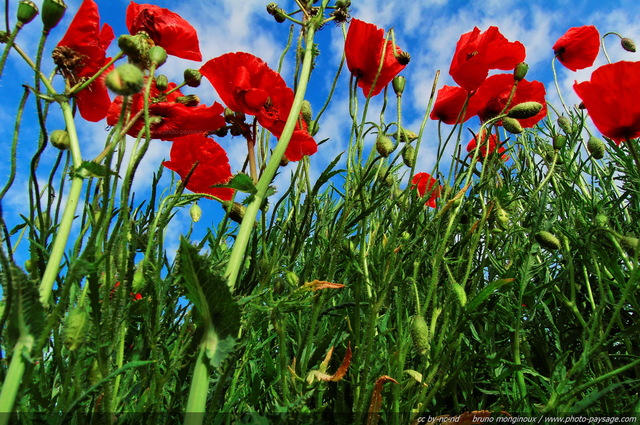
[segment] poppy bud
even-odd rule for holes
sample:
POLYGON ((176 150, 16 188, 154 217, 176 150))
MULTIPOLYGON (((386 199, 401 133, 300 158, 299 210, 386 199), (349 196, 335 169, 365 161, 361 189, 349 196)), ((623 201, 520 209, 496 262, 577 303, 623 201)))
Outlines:
POLYGON ((29 0, 23 0, 19 2, 17 13, 17 19, 22 25, 26 24, 30 22, 37 16, 39 12, 38 8, 35 3, 29 0))
POLYGON ((118 95, 132 95, 141 91, 144 83, 143 74, 141 70, 136 66, 130 63, 126 63, 119 66, 110 72, 107 76, 105 81, 108 88, 118 95))
POLYGON ((175 100, 176 103, 180 103, 184 105, 189 107, 193 107, 197 106, 200 102, 200 100, 198 96, 194 94, 189 94, 191 95, 186 95, 177 97, 175 100))
POLYGON ((291 271, 287 271, 285 274, 285 278, 288 284, 294 288, 299 286, 299 278, 295 272, 291 271))
POLYGON ((310 124, 312 117, 312 108, 310 102, 306 100, 303 100, 300 111, 302 118, 308 126, 310 124))
POLYGON ((267 3, 266 9, 269 14, 273 16, 275 14, 278 9, 278 5, 275 3, 269 3, 268 5, 267 3))
POLYGON ((388 137, 381 133, 377 136, 376 143, 376 149, 379 154, 383 157, 388 157, 395 149, 393 141, 388 137))
POLYGON ((149 51, 152 44, 153 43, 147 35, 143 33, 139 33, 134 36, 126 34, 119 36, 118 41, 118 45, 122 52, 127 55, 130 61, 144 68, 145 68, 148 63, 149 57, 149 51))
POLYGON ((559 239, 555 236, 549 232, 545 231, 540 231, 535 236, 536 241, 544 248, 548 250, 558 250, 561 245, 559 239))
POLYGON ((624 236, 620 236, 618 239, 620 245, 629 255, 634 256, 635 256, 639 241, 637 238, 624 236))
POLYGON ((571 120, 567 117, 563 116, 560 116, 557 121, 558 125, 565 133, 565 134, 570 135, 572 132, 572 124, 571 120))
POLYGON ((495 219, 497 224, 501 229, 505 230, 508 228, 509 224, 509 216, 507 212, 507 211, 502 208, 498 208, 495 213, 495 219))
POLYGON ((553 147, 555 150, 559 150, 563 149, 566 144, 567 140, 565 136, 560 134, 556 134, 553 139, 553 147))
POLYGON ((416 158, 416 152, 414 147, 410 145, 407 145, 402 152, 402 155, 403 161, 406 166, 411 168, 415 166, 416 158))
POLYGON ((187 85, 191 87, 198 87, 200 84, 202 79, 202 75, 199 70, 193 69, 185 69, 184 74, 184 80, 187 85))
POLYGON ((143 271, 142 260, 138 265, 135 272, 134 273, 132 281, 132 290, 136 293, 141 290, 143 289, 145 281, 144 278, 144 273, 143 271))
POLYGON ((81 307, 77 307, 71 310, 65 320, 63 327, 63 339, 65 347, 70 351, 73 351, 79 348, 84 343, 87 329, 88 329, 90 317, 85 308, 81 307))
POLYGON ((165 49, 157 45, 150 48, 148 53, 150 62, 156 64, 156 67, 160 67, 166 62, 167 58, 167 53, 165 49))
POLYGON ((597 214, 595 217, 595 224, 600 227, 608 227, 608 217, 604 214, 597 214))
POLYGON ((226 203, 225 208, 229 214, 229 218, 238 223, 242 223, 242 222, 246 209, 242 204, 235 202, 231 203, 226 203))
POLYGON ((42 11, 41 16, 44 27, 44 32, 48 33, 48 32, 58 24, 63 17, 66 11, 67 7, 63 0, 44 0, 42 4, 42 11))
POLYGON ((277 276, 273 284, 273 292, 276 294, 280 294, 284 291, 286 286, 284 282, 285 279, 281 276, 277 276))
POLYGON ((396 59, 400 65, 406 65, 410 62, 411 58, 410 54, 407 52, 402 52, 399 54, 395 54, 395 57, 396 59))
POLYGON ((429 348, 429 328, 424 317, 416 315, 412 316, 410 326, 410 332, 413 342, 414 346, 416 350, 420 355, 424 355, 429 348))
POLYGON ((603 159, 605 151, 605 147, 604 142, 600 139, 595 137, 591 137, 587 144, 587 149, 593 158, 598 159, 603 159))
POLYGON ((402 76, 397 76, 392 79, 392 84, 394 91, 397 96, 401 96, 405 88, 406 80, 406 78, 402 76))
POLYGON ((189 213, 191 218, 194 223, 197 223, 200 219, 202 215, 202 210, 196 202, 190 207, 189 213))
POLYGON ((49 137, 51 144, 55 147, 60 150, 67 150, 70 145, 70 141, 68 132, 63 130, 54 130, 49 137))
POLYGON ((156 87, 158 90, 162 92, 166 90, 168 86, 169 80, 168 82, 168 77, 165 75, 161 75, 157 76, 155 81, 156 87))
POLYGON ((520 123, 515 119, 508 117, 504 117, 502 120, 502 124, 504 129, 509 132, 515 134, 519 134, 523 132, 523 129, 520 123))
POLYGON ((338 8, 346 8, 350 7, 351 3, 351 1, 349 0, 337 0, 335 3, 335 7, 338 8))
POLYGON ((623 49, 627 51, 632 53, 636 52, 636 48, 635 44, 633 40, 629 38, 622 38, 621 41, 621 45, 623 49))
MULTIPOLYGON (((405 143, 409 143, 417 139, 418 135, 414 132, 410 130, 405 129, 401 129, 400 134, 400 140, 398 141, 405 143)), ((394 137, 397 138, 397 133, 394 133, 394 137)))
POLYGON ((467 302, 467 296, 465 291, 463 287, 459 284, 454 282, 452 285, 452 289, 453 289, 457 297, 461 307, 465 306, 467 302))
POLYGON ((529 67, 525 62, 520 62, 522 63, 517 64, 514 70, 514 80, 516 81, 520 81, 524 79, 528 71, 529 67))
POLYGON ((542 109, 542 105, 538 102, 533 101, 529 101, 518 104, 511 108, 507 115, 511 118, 520 119, 525 119, 533 117, 537 115, 542 109))

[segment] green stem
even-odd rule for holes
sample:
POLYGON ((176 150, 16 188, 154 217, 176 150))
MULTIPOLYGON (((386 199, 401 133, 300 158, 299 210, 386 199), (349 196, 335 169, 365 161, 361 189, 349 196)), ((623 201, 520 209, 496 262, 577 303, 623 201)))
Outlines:
POLYGON ((305 94, 311 71, 313 56, 313 44, 316 27, 314 19, 307 27, 306 46, 301 75, 291 111, 284 128, 281 138, 276 146, 268 164, 256 187, 257 192, 252 203, 248 206, 230 256, 225 275, 228 280, 229 289, 233 292, 236 284, 250 236, 259 210, 266 196, 267 190, 276 173, 294 130, 305 94))
POLYGON ((30 335, 19 339, 14 348, 11 362, 7 371, 0 395, 0 425, 8 425, 10 414, 13 410, 15 402, 22 378, 24 374, 26 367, 24 352, 30 352, 33 344, 33 339, 30 335))
POLYGON ((203 421, 205 412, 210 373, 206 363, 206 348, 204 342, 200 346, 191 384, 190 392, 186 407, 184 425, 201 425, 203 421))

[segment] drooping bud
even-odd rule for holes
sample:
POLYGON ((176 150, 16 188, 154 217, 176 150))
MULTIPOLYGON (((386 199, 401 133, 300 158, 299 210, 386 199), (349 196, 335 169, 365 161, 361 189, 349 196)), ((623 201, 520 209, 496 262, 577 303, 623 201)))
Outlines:
POLYGON ((229 203, 228 201, 224 206, 229 214, 229 218, 238 223, 242 223, 243 218, 245 214, 246 207, 241 204, 237 202, 229 203))
POLYGON ((70 145, 70 141, 68 132, 64 130, 55 130, 50 134, 49 139, 53 146, 60 150, 67 150, 70 145))
POLYGON ((502 120, 503 128, 507 131, 513 134, 519 134, 523 132, 523 128, 519 122, 515 119, 508 117, 503 117, 502 120))
POLYGON ((561 246, 560 240, 554 235, 547 231, 540 231, 535 236, 536 241, 544 248, 548 250, 558 250, 561 246))
POLYGON ((564 116, 560 116, 557 121, 559 127, 563 130, 566 135, 568 135, 572 134, 572 123, 570 119, 568 117, 564 116))
POLYGON ((30 22, 37 16, 39 12, 38 8, 35 3, 29 0, 23 0, 19 2, 17 13, 17 20, 23 25, 24 25, 30 22))
POLYGON ((268 13, 273 16, 278 23, 283 23, 286 19, 286 15, 282 9, 275 3, 269 3, 266 8, 268 13))
POLYGON ((393 141, 388 137, 382 133, 377 136, 375 145, 378 153, 383 157, 388 157, 395 149, 393 141))
POLYGON ((162 47, 157 45, 150 48, 148 54, 149 52, 149 59, 151 63, 156 64, 156 67, 160 67, 166 62, 167 58, 167 54, 166 50, 162 47))
POLYGON ((41 16, 44 28, 44 32, 48 33, 48 32, 58 24, 63 17, 66 11, 67 7, 63 0, 44 0, 42 4, 42 9, 41 16))
POLYGON ((555 150, 559 150, 563 149, 566 144, 567 140, 565 136, 560 134, 556 134, 553 139, 553 147, 555 150))
POLYGON ((226 106, 223 113, 223 117, 224 117, 226 122, 229 123, 233 123, 231 122, 235 121, 235 112, 229 108, 227 107, 226 106))
POLYGON ((189 213, 191 218, 194 223, 197 223, 200 219, 202 215, 202 210, 199 206, 197 202, 194 202, 190 208, 189 213))
POLYGON ((312 119, 312 108, 310 102, 307 100, 303 100, 300 111, 302 118, 305 122, 308 126, 309 125, 312 119))
POLYGON ((524 79, 528 71, 529 67, 525 62, 520 62, 522 63, 517 64, 514 70, 514 80, 516 81, 520 81, 524 79))
POLYGON ((425 316, 416 315, 411 317, 410 329, 410 333, 413 341, 414 346, 416 350, 420 355, 424 355, 429 348, 429 328, 424 317, 425 316))
MULTIPOLYGON (((399 131, 400 138, 399 142, 408 143, 412 142, 418 138, 418 135, 414 132, 410 130, 402 128, 400 132, 399 131)), ((398 134, 398 133, 394 133, 393 135, 397 140, 398 134)))
POLYGON ((633 237, 624 236, 620 236, 618 239, 620 246, 630 255, 635 257, 638 246, 639 241, 637 238, 633 237))
POLYGON ((629 38, 622 38, 621 41, 621 45, 623 49, 627 51, 632 53, 636 52, 636 48, 635 44, 633 40, 629 38))
POLYGON ((190 95, 186 95, 178 97, 175 100, 176 103, 180 103, 186 106, 191 107, 197 106, 200 102, 200 100, 198 96, 194 94, 188 94, 190 95))
POLYGON ((400 65, 406 65, 410 63, 411 57, 409 53, 407 52, 401 52, 400 54, 396 54, 395 57, 396 59, 400 65))
POLYGON ((452 288, 455 293, 457 297, 461 307, 465 306, 467 302, 467 296, 463 286, 455 282, 452 284, 452 288))
POLYGON ((202 75, 199 70, 195 69, 185 69, 184 74, 184 80, 187 85, 191 87, 198 87, 200 84, 202 79, 202 75))
POLYGON ((392 84, 394 91, 397 96, 401 96, 405 88, 406 82, 406 78, 403 76, 397 76, 392 79, 392 84))
POLYGON ((108 74, 105 81, 108 88, 118 95, 132 95, 141 91, 144 83, 143 72, 136 66, 129 63, 120 65, 108 74))
POLYGON ((158 75, 155 82, 156 86, 156 87, 159 91, 164 92, 168 87, 168 85, 169 81, 167 76, 165 75, 158 75))
POLYGON ((595 137, 591 137, 587 143, 587 150, 593 158, 598 159, 603 159, 605 151, 605 146, 604 142, 600 139, 595 137))
POLYGON ((150 48, 153 44, 153 41, 144 33, 139 33, 134 36, 126 34, 119 36, 118 41, 118 45, 122 52, 128 56, 129 61, 143 68, 147 67, 149 60, 149 52, 150 48))
POLYGON ((511 108, 507 115, 511 118, 518 119, 525 119, 533 117, 537 115, 542 109, 542 105, 538 102, 533 101, 529 101, 518 104, 511 108))
POLYGON ((402 156, 404 164, 408 167, 412 168, 415 166, 416 158, 416 152, 414 147, 410 145, 407 145, 402 152, 402 156))

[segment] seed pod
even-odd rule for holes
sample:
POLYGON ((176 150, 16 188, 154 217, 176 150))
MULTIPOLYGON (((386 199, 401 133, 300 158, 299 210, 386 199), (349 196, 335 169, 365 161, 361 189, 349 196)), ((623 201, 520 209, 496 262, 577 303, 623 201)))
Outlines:
POLYGON ((397 96, 401 96, 405 88, 406 82, 406 78, 402 76, 397 76, 392 79, 392 84, 394 91, 397 96))
POLYGON ((17 13, 17 18, 20 23, 24 25, 30 22, 37 16, 39 12, 38 8, 35 3, 29 0, 23 0, 19 2, 17 13))
POLYGON ((410 145, 407 145, 402 152, 402 155, 403 161, 406 166, 411 168, 415 166, 416 158, 416 152, 414 147, 410 145))
POLYGON ((522 63, 517 64, 514 70, 514 80, 516 81, 520 81, 524 79, 528 71, 529 67, 525 62, 520 62, 522 63))
POLYGON ((603 159, 605 151, 605 147, 604 142, 600 139, 595 137, 591 137, 587 144, 587 149, 593 158, 598 159, 603 159))
POLYGON ((106 84, 108 88, 118 95, 132 95, 141 91, 144 83, 143 74, 141 70, 136 66, 130 63, 126 63, 119 66, 109 73, 106 78, 106 84))
POLYGON ((536 241, 544 248, 548 250, 558 250, 561 246, 559 239, 548 231, 540 231, 535 236, 536 241))
POLYGON ((410 326, 410 333, 416 350, 420 355, 424 355, 429 348, 429 329, 424 316, 414 315, 416 316, 412 316, 410 326))
POLYGON ((387 157, 394 151, 395 147, 393 141, 388 137, 380 132, 376 139, 376 149, 379 154, 383 157, 387 157))
POLYGON ((70 351, 73 351, 79 348, 84 343, 90 320, 89 314, 84 307, 77 307, 71 310, 65 320, 63 327, 63 339, 65 347, 70 351))
POLYGON ((58 24, 63 17, 66 11, 67 7, 63 0, 44 0, 42 4, 42 9, 41 16, 45 32, 47 33, 58 24))
POLYGON ((523 128, 519 122, 516 119, 508 117, 504 117, 503 119, 502 117, 502 124, 504 129, 509 132, 513 134, 519 134, 523 132, 523 128))
POLYGON ((516 119, 525 119, 533 117, 537 115, 542 109, 542 105, 538 102, 533 101, 529 101, 518 104, 511 108, 508 113, 508 117, 516 119))

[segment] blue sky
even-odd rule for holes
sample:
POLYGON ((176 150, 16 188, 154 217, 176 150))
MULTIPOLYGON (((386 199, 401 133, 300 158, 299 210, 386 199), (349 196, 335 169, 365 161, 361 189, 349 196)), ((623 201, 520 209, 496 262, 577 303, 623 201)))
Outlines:
MULTIPOLYGON (((394 27, 397 44, 413 58, 403 74, 408 79, 403 108, 405 126, 417 132, 425 111, 435 71, 441 70, 440 86, 453 83, 447 72, 459 36, 477 26, 482 30, 495 24, 510 41, 518 40, 525 45, 530 69, 527 77, 545 83, 549 102, 560 107, 551 72, 552 45, 570 26, 595 25, 602 34, 613 30, 640 42, 640 2, 626 1, 533 1, 491 0, 482 2, 435 0, 352 0, 352 16, 387 29, 394 27)), ((159 0, 152 3, 173 10, 192 23, 198 32, 205 61, 227 52, 245 51, 260 56, 275 69, 289 29, 288 24, 278 24, 265 12, 266 0, 192 0, 188 2, 159 0)), ((318 173, 338 154, 344 150, 350 123, 347 119, 348 78, 346 66, 331 105, 325 114, 317 140, 330 138, 311 159, 312 169, 318 173)), ((317 110, 324 101, 341 56, 344 42, 341 27, 329 24, 317 34, 320 51, 318 70, 312 77, 308 98, 317 110)), ((16 55, 12 55, 0 83, 0 118, 6 146, 10 143, 16 109, 23 83, 31 84, 32 74, 16 55)), ((32 121, 25 121, 18 154, 19 172, 14 186, 2 202, 5 218, 11 226, 20 223, 19 213, 25 214, 28 163, 37 135, 32 121)), ((133 185, 139 199, 144 197, 150 177, 164 158, 168 159, 170 142, 154 141, 133 185)), ((90 159, 101 151, 107 133, 105 122, 89 123, 77 119, 84 157, 90 159)), ((117 36, 128 32, 123 23, 128 0, 97 0, 103 21, 111 24, 117 36)), ((428 122, 418 162, 417 170, 431 172, 437 143, 435 122, 428 122)), ((567 104, 576 104, 578 100, 572 89, 573 82, 588 80, 593 68, 573 73, 558 64, 560 86, 567 104)), ((80 0, 67 0, 68 12, 58 28, 54 29, 47 45, 46 61, 80 4, 80 0)), ((159 70, 175 81, 180 81, 184 68, 199 68, 200 63, 172 58, 159 70)), ((16 41, 29 52, 33 53, 42 28, 38 19, 24 29, 16 41)), ((244 145, 228 137, 218 141, 229 153, 233 171, 238 171, 244 159, 244 145)), ((177 243, 178 235, 187 232, 190 224, 186 207, 169 229, 167 240, 177 243)), ((639 60, 638 54, 621 51, 617 38, 607 37, 606 46, 612 60, 639 60)), ((214 201, 202 200, 203 219, 197 226, 216 225, 220 209, 214 201)), ((185 93, 197 93, 206 105, 219 99, 207 81, 199 88, 185 93)), ((283 77, 290 83, 294 63, 290 54, 284 64, 283 77)), ((294 166, 288 166, 275 181, 277 186, 284 186, 294 166)), ((8 164, 3 161, 0 165, 2 186, 8 174, 8 164)), ((287 12, 294 9, 294 0, 287 0, 279 3, 287 12)), ((371 116, 376 116, 375 107, 379 108, 380 98, 375 98, 371 116)), ((55 154, 50 148, 43 161, 51 161, 55 154)), ((606 63, 602 52, 595 65, 606 63)), ((54 109, 52 115, 53 131, 58 111, 54 109)), ((115 54, 117 47, 114 42, 110 54, 115 54)), ((47 70, 53 69, 49 59, 47 70)), ((12 22, 15 10, 10 10, 12 22)))

